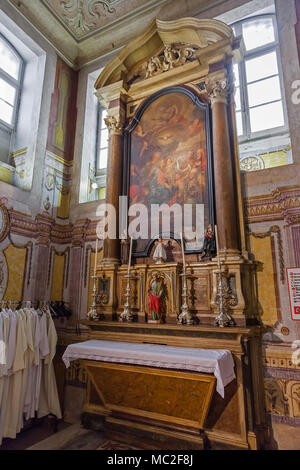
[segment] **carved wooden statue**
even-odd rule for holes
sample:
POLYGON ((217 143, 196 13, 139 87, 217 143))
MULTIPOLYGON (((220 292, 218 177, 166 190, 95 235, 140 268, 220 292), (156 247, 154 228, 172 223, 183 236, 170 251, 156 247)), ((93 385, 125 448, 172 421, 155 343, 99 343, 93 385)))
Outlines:
POLYGON ((167 290, 162 276, 160 276, 158 272, 154 272, 151 279, 149 283, 148 296, 148 323, 163 323, 165 315, 165 302, 167 295, 167 290))

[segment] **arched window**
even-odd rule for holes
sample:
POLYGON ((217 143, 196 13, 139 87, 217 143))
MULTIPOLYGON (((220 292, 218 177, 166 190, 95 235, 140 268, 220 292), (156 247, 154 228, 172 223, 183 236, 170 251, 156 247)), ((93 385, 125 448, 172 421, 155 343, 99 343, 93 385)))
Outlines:
POLYGON ((0 34, 0 122, 10 129, 13 129, 16 123, 18 106, 21 88, 22 73, 23 67, 23 61, 21 57, 10 43, 0 34))
POLYGON ((237 88, 235 97, 237 122, 239 141, 241 142, 269 135, 279 134, 287 130, 288 126, 284 98, 282 75, 280 65, 280 55, 276 19, 276 15, 268 14, 245 19, 232 25, 236 36, 243 36, 245 47, 244 61, 234 66, 237 88))

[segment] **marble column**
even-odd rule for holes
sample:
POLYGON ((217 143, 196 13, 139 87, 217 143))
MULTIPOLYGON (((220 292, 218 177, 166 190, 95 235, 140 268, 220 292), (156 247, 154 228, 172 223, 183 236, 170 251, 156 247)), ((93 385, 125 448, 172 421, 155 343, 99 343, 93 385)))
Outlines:
POLYGON ((230 143, 228 116, 228 97, 232 91, 231 81, 225 74, 209 75, 206 81, 206 88, 210 99, 212 111, 213 156, 215 194, 216 212, 216 221, 218 229, 220 253, 224 253, 225 248, 228 255, 238 255, 240 251, 238 238, 239 222, 236 200, 236 182, 234 172, 234 158, 230 143))
MULTIPOLYGON (((104 120, 109 130, 109 147, 107 173, 106 200, 106 204, 110 204, 115 208, 116 220, 116 239, 106 238, 103 245, 103 257, 102 264, 120 264, 120 241, 118 237, 119 205, 119 197, 122 193, 123 158, 123 147, 124 149, 122 109, 121 105, 117 108, 108 109, 108 117, 104 120)), ((109 219, 110 215, 108 213, 108 223, 110 223, 109 219)))

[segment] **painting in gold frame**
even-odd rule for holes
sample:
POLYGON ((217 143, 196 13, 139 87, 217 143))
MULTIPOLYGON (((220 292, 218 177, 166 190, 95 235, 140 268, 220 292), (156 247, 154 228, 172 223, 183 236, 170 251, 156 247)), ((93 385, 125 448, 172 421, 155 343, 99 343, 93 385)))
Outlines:
MULTIPOLYGON (((126 166, 127 177, 125 181, 124 194, 128 195, 129 205, 138 204, 143 204, 148 208, 149 218, 149 227, 151 222, 151 204, 166 204, 170 207, 174 204, 178 204, 182 207, 186 204, 204 204, 204 227, 214 223, 214 207, 210 127, 210 113, 208 105, 204 103, 189 88, 178 86, 168 88, 156 93, 146 100, 139 109, 125 132, 126 166)), ((139 239, 135 241, 134 252, 135 256, 148 256, 152 243, 149 230, 148 240, 139 239)), ((203 238, 194 243, 185 243, 185 252, 201 252, 203 245, 203 238)), ((159 232, 153 237, 164 236, 160 225, 159 232)))

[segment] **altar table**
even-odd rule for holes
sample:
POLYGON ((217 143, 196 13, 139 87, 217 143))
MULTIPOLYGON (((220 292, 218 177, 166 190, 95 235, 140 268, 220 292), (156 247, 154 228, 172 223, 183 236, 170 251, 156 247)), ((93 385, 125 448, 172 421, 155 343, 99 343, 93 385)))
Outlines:
POLYGON ((142 365, 153 367, 168 369, 186 370, 197 372, 203 372, 207 374, 214 374, 217 380, 216 390, 224 399, 224 389, 231 381, 235 379, 234 364, 231 352, 226 350, 217 350, 177 347, 153 344, 137 344, 124 342, 120 342, 96 340, 88 340, 90 341, 72 344, 68 346, 63 356, 63 361, 68 368, 71 360, 84 359, 98 361, 142 365))

